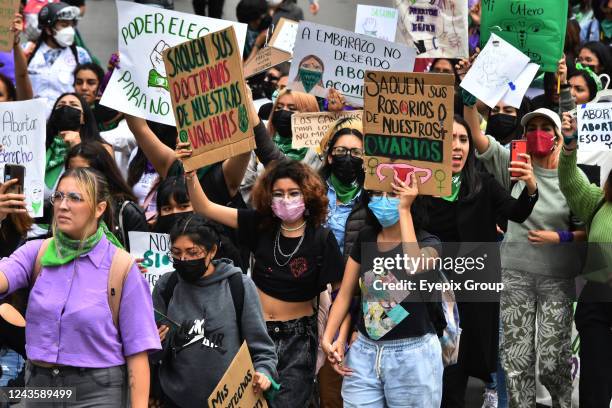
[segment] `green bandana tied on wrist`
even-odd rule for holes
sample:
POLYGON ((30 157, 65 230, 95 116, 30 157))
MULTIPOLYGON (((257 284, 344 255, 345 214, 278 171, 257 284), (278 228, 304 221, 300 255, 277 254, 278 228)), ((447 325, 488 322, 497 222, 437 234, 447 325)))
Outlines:
POLYGON ((336 178, 336 176, 332 173, 330 177, 330 182, 333 187, 337 197, 340 202, 345 204, 349 202, 357 195, 361 188, 356 182, 351 183, 350 185, 346 185, 336 178))
POLYGON ((454 175, 453 174, 451 188, 452 186, 452 191, 450 195, 445 197, 440 197, 443 199, 450 202, 453 202, 457 200, 461 184, 461 173, 458 173, 454 175))
POLYGON ((49 148, 48 148, 46 152, 45 185, 50 189, 53 189, 64 167, 65 158, 68 151, 68 147, 61 137, 55 136, 49 148))
POLYGON ((291 147, 292 138, 287 138, 280 136, 277 132, 272 139, 279 149, 289 158, 293 160, 299 161, 303 160, 309 148, 305 148, 295 149, 291 147))
POLYGON ((119 248, 124 248, 118 240, 108 229, 105 223, 101 221, 100 225, 94 234, 83 240, 76 240, 68 238, 65 234, 58 230, 56 231, 47 248, 41 260, 41 265, 49 267, 64 265, 74 260, 79 256, 88 252, 99 243, 103 235, 114 245, 119 248))

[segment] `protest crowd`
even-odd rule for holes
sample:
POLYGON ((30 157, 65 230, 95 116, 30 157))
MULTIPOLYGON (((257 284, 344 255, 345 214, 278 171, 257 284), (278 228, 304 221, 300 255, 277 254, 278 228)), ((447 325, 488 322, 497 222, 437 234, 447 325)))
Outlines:
POLYGON ((612 407, 612 87, 612 0, 389 0, 385 6, 356 3, 355 30, 315 24, 311 16, 328 12, 333 0, 310 0, 305 11, 293 0, 239 0, 234 21, 223 18, 224 0, 193 0, 193 13, 177 12, 173 0, 117 0, 117 42, 113 55, 94 55, 80 21, 87 10, 86 0, 0 0, 0 407, 118 407, 427 408, 612 407), (466 397, 477 386, 478 402, 466 397))

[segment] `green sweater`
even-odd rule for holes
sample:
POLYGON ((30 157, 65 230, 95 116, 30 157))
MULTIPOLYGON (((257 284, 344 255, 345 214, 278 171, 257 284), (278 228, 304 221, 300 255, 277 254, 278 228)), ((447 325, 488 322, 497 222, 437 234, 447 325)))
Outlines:
POLYGON ((598 281, 610 280, 610 269, 606 265, 612 265, 612 253, 609 249, 609 245, 594 245, 598 243, 612 243, 612 203, 606 202, 598 209, 604 197, 604 193, 602 189, 594 184, 590 184, 580 176, 577 166, 577 154, 575 150, 569 157, 561 153, 558 169, 560 187, 573 213, 586 223, 591 222, 588 226, 588 236, 589 248, 585 270, 586 275, 598 281), (603 257, 597 256, 603 254, 603 257))

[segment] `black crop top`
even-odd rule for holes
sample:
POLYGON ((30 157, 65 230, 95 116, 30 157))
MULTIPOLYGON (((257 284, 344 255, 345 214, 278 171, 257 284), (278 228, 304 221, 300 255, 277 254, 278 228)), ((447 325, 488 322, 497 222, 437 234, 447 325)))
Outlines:
MULTIPOLYGON (((312 300, 325 288, 327 284, 341 281, 344 267, 344 263, 334 234, 328 231, 326 233, 310 225, 306 227, 304 239, 297 252, 290 259, 276 252, 276 261, 274 257, 274 250, 275 241, 279 227, 261 228, 262 218, 256 210, 246 209, 238 209, 238 238, 241 243, 249 248, 254 255, 255 263, 252 274, 252 278, 258 288, 268 295, 280 300, 290 302, 300 302, 312 300)), ((288 238, 281 235, 279 241, 281 249, 284 254, 292 254, 301 238, 288 238)))

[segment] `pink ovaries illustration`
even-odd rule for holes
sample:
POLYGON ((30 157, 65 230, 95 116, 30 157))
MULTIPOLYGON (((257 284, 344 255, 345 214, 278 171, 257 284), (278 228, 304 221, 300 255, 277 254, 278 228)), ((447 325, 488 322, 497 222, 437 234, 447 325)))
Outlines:
POLYGON ((423 184, 432 178, 432 170, 430 169, 417 167, 409 164, 401 163, 382 163, 377 166, 376 171, 377 178, 382 182, 388 177, 382 173, 382 170, 386 168, 391 168, 394 173, 394 178, 396 177, 402 181, 407 182, 413 173, 419 178, 420 184, 423 184))

